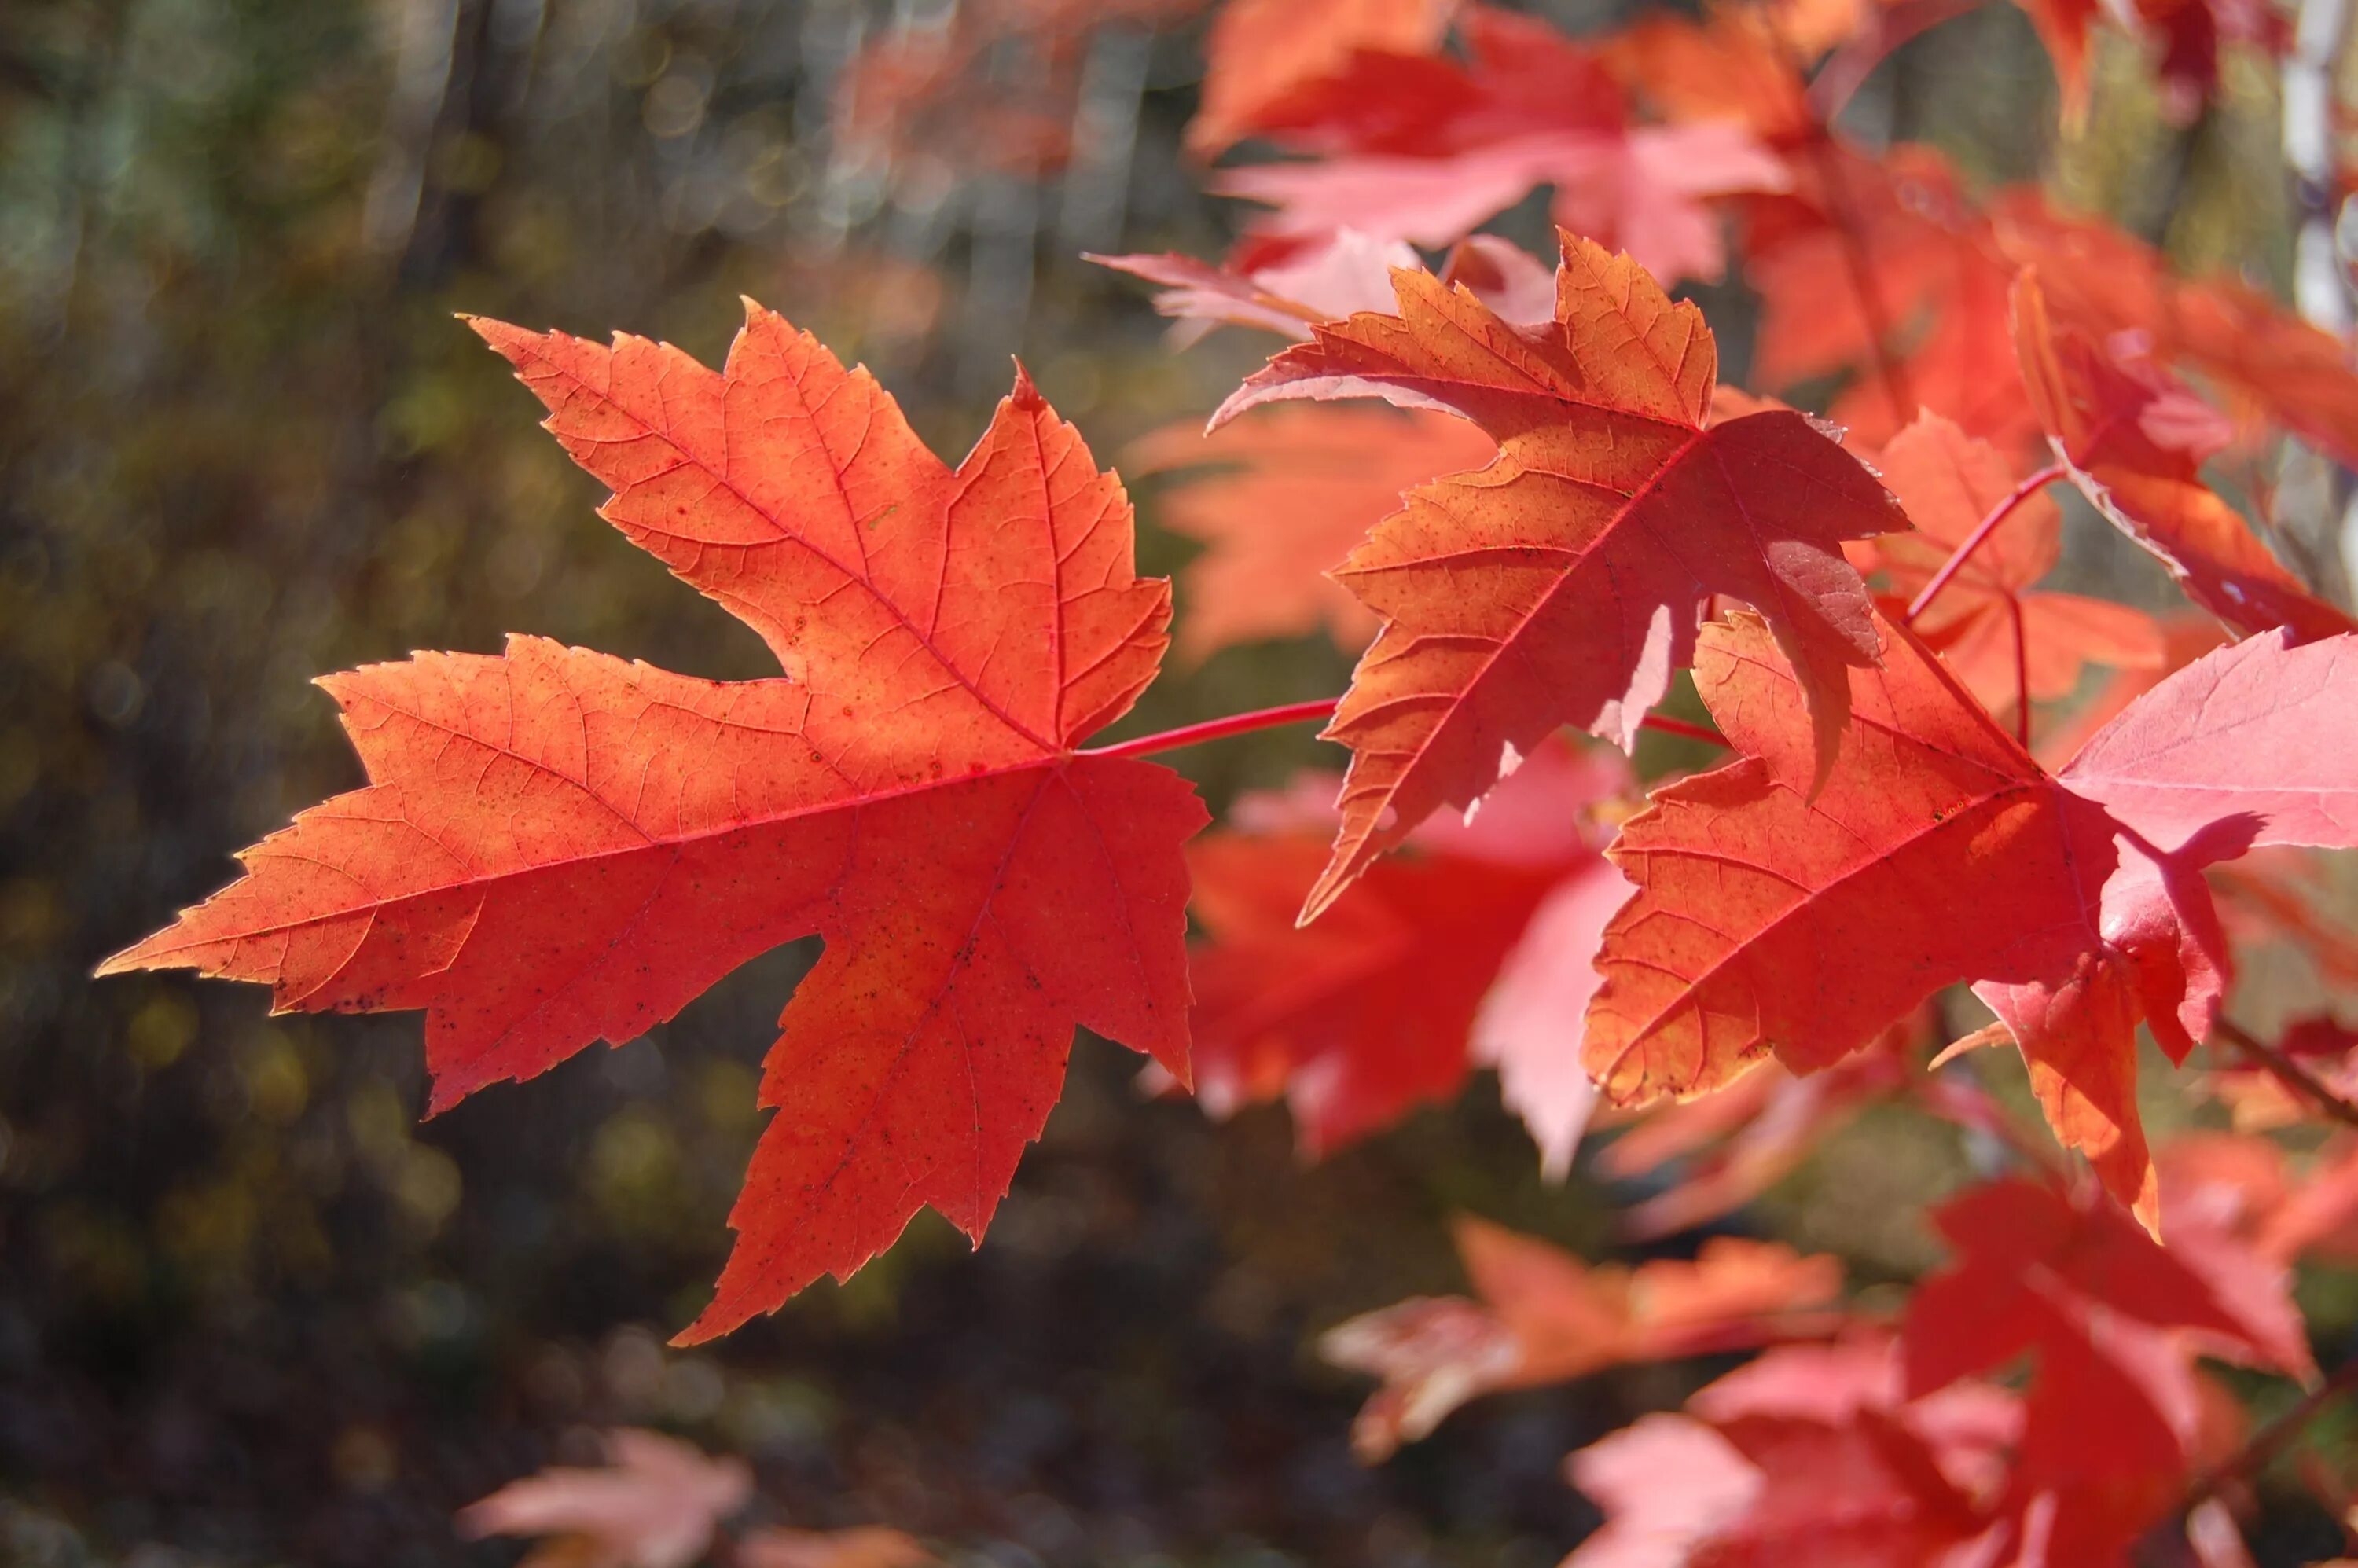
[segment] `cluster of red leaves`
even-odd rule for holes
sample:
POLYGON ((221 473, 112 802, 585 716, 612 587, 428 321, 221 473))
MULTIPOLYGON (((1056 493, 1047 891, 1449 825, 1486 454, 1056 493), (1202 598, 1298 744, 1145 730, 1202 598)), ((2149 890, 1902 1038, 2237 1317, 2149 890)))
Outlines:
MULTIPOLYGON (((2195 1357, 2315 1377, 2285 1271, 2295 1257, 2358 1246, 2358 1153, 2343 1139, 2298 1170, 2258 1130, 2352 1105, 2351 1037, 2326 1019, 2267 1045, 2222 1020, 2238 935, 2282 931, 2346 966, 2282 857, 2358 843, 2358 623, 2304 585, 2202 476, 2207 459, 2288 434, 2358 456, 2358 383, 2341 344, 2237 285, 2183 283, 2136 242, 2014 193, 1981 203, 1930 153, 1861 151, 1826 130, 1823 99, 1900 14, 1807 0, 1573 41, 1524 16, 1436 0, 1237 0, 1214 27, 1198 154, 1256 137, 1300 157, 1224 177, 1279 210, 1227 263, 1123 256, 1189 330, 1243 324, 1293 339, 1195 435, 1151 437, 1134 468, 1220 470, 1171 487, 1171 522, 1208 546, 1190 572, 1187 653, 1321 629, 1364 654, 1325 734, 1352 753, 1345 779, 1247 800, 1216 835, 1186 783, 1143 754, 1254 726, 1256 716, 1088 750, 1159 671, 1172 591, 1134 575, 1130 502, 1023 376, 955 471, 926 451, 874 380, 756 307, 720 372, 631 337, 606 346, 485 322, 627 537, 763 636, 784 675, 719 684, 519 637, 500 655, 427 654, 328 679, 370 779, 245 852, 246 876, 105 968, 181 968, 271 985, 282 1009, 426 1009, 435 1108, 667 1020, 727 970, 813 933, 827 950, 784 1011, 760 1089, 771 1117, 731 1220, 740 1236, 698 1340, 860 1267, 928 1205, 979 1239, 1054 1102, 1076 1027, 1132 1046, 1214 1109, 1283 1097, 1312 1155, 1379 1130, 1489 1065, 1559 1175, 1603 1097, 1608 1175, 1683 1171, 1625 1223, 1659 1237, 1741 1206, 1864 1104, 1895 1098, 2013 1141, 2050 1180, 1992 1182, 1934 1216, 1957 1260, 1911 1295, 1896 1341, 1846 1324, 1831 1260, 1723 1240, 1693 1260, 1597 1268, 1471 1221, 1459 1238, 1480 1300, 1412 1301, 1337 1328, 1327 1353, 1384 1379, 1358 1430, 1375 1457, 1478 1394, 1648 1359, 1847 1330, 1836 1345, 1785 1348, 1574 1458, 1572 1475, 1614 1518, 1575 1562, 1770 1563, 1838 1543, 1857 1563, 2112 1563, 2202 1490, 2238 1420, 2195 1357), (1772 392, 1842 375, 1831 425, 1721 384, 1713 333, 1649 271, 1716 275, 1726 221, 1765 306, 1755 380, 1772 392), (1917 1065, 1951 987, 1968 987, 1998 1020, 1959 1044, 2014 1044, 2048 1126, 2094 1175, 2081 1188, 1984 1098, 1917 1065), (2172 575, 2204 626, 2053 589, 2063 479, 2172 575), (2203 1079, 2245 1130, 2152 1151, 2137 1111, 2139 1029, 2177 1065, 2216 1039, 2254 1056, 2203 1079), (1566 729, 1628 749, 1685 671, 1735 760, 1651 789, 1566 729), (1565 225, 1555 270, 1471 228, 1544 182, 1565 225), (2111 684, 2033 749, 2037 714, 2096 665, 2111 684), (1453 248, 1437 275, 1404 242, 1453 248), (2021 1395, 1985 1379, 2028 1361, 2021 1395)), ((2234 1527, 2207 1504, 2190 1516, 2198 1551, 2234 1527)), ((2060 59, 2077 47, 2066 16, 2041 13, 2060 59)))

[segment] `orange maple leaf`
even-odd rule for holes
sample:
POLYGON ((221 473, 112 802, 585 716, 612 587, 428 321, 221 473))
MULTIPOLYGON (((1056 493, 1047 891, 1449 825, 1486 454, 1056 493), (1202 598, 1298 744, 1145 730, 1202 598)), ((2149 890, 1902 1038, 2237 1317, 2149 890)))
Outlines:
POLYGON ((789 678, 714 683, 525 637, 498 655, 429 654, 326 679, 371 779, 244 852, 245 877, 102 968, 176 968, 272 985, 282 1011, 425 1009, 436 1110, 495 1080, 534 1076, 596 1040, 631 1041, 752 957, 815 932, 827 947, 785 1011, 761 1086, 772 1118, 730 1219, 740 1235, 713 1303, 683 1337, 704 1340, 775 1306, 824 1272, 848 1277, 929 1204, 978 1239, 1058 1095, 1074 1027, 1085 1024, 1187 1076, 1183 844, 1207 818, 1184 780, 1152 763, 1076 753, 1152 679, 1166 644, 1169 584, 1133 577, 1130 505, 1023 376, 956 472, 927 452, 882 389, 774 315, 752 306, 722 373, 645 339, 599 343, 475 322, 552 411, 548 426, 580 464, 615 489, 602 515, 768 642, 789 678))
POLYGON ((1767 411, 1711 425, 1716 350, 1698 309, 1671 300, 1635 263, 1564 233, 1555 321, 1524 329, 1505 321, 1471 293, 1421 273, 1395 273, 1400 311, 1314 327, 1313 341, 1282 351, 1228 400, 1215 422, 1274 398, 1379 396, 1402 406, 1455 412, 1498 438, 1500 454, 1488 467, 1418 488, 1335 575, 1385 622, 1326 734, 1354 750, 1335 856, 1303 906, 1307 919, 1437 807, 1476 802, 1509 763, 1567 721, 1628 746, 1676 668, 1689 664, 1705 597, 1721 593, 1758 606, 1801 671, 1821 760, 1831 762, 1850 699, 1845 667, 1872 665, 1879 649, 1869 593, 1841 545, 1909 526, 1895 502, 1857 461, 1796 412, 1767 411))

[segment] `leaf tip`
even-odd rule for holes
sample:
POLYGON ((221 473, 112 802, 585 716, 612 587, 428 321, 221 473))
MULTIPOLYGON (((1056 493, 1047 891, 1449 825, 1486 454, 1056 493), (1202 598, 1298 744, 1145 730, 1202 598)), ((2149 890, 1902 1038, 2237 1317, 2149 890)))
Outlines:
POLYGON ((1020 358, 1011 357, 1014 377, 1009 398, 1015 407, 1026 413, 1039 413, 1049 406, 1020 358))

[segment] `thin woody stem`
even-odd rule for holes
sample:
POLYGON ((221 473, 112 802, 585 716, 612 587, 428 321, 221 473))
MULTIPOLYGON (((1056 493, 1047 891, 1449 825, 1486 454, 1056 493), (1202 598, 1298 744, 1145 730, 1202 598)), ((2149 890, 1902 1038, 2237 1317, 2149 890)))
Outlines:
POLYGON ((2286 1413, 2257 1432, 2234 1455, 2199 1477, 2181 1499, 2180 1512, 2193 1509, 2231 1481, 2247 1478, 2258 1473, 2276 1458, 2319 1412, 2335 1404, 2358 1389, 2358 1357, 2344 1362, 2286 1413))
MULTIPOLYGON (((1079 755, 1098 758, 1137 758, 1293 723, 1324 719, 1332 716, 1341 698, 1326 697, 1231 715, 1102 747, 1085 749, 1079 755)), ((1644 729, 1725 747, 1725 738, 1706 727, 1671 718, 1650 715, 1641 721, 1644 729)))
POLYGON ((2212 1031, 2301 1097, 2314 1103, 2325 1115, 2358 1129, 2358 1104, 2353 1104, 2281 1050, 2262 1041, 2223 1016, 2214 1022, 2212 1031))
POLYGON ((1997 503, 1910 602, 1902 618, 1904 623, 1912 624, 1993 533, 2018 507, 2049 484, 2067 476, 2064 465, 2057 462, 2026 478, 2009 494, 1997 503))

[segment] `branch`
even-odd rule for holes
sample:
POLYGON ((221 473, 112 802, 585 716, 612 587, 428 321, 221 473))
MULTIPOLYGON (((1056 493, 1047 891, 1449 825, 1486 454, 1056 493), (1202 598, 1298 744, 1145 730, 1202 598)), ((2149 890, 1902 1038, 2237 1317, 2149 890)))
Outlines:
POLYGON ((2214 1032, 2299 1095, 2313 1102, 2324 1114, 2351 1127, 2358 1128, 2358 1104, 2353 1104, 2281 1050, 2264 1042, 2223 1016, 2213 1023, 2214 1032))
POLYGON ((1994 531, 2017 509, 2047 485, 2065 477, 2068 470, 2060 462, 2040 470, 2025 479, 1987 514, 1909 605, 1902 618, 1903 624, 1913 624, 1994 531))
POLYGON ((2254 1434, 2237 1453, 2196 1479, 2181 1500, 2180 1513, 2190 1510, 2229 1482, 2250 1477, 2274 1460, 2318 1413, 2358 1389, 2358 1357, 2346 1361, 2291 1409, 2254 1434))

